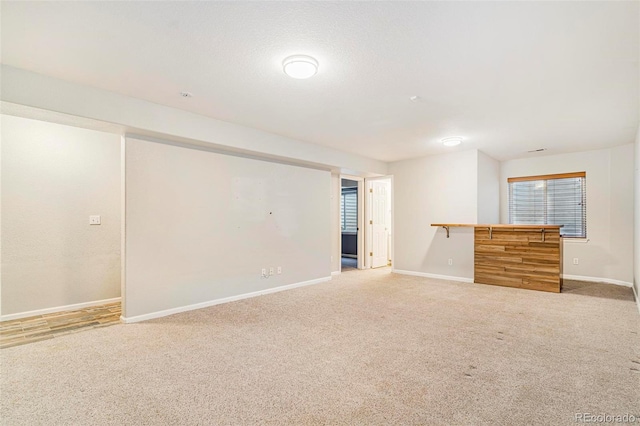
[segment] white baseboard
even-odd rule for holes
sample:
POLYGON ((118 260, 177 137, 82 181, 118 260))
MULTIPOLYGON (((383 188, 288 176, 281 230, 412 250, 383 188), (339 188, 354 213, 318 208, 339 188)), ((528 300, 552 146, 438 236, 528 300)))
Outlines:
POLYGON ((120 296, 115 298, 94 301, 75 304, 55 307, 23 312, 14 314, 9 314, 0 316, 0 321, 6 321, 19 319, 29 317, 42 315, 59 312, 66 311, 76 310, 94 306, 118 302, 122 301, 120 296))
POLYGON ((604 278, 593 277, 574 275, 563 274, 563 279, 568 279, 580 281, 593 282, 603 283, 616 285, 628 287, 633 287, 632 283, 619 280, 604 278))
POLYGON ((332 273, 331 271, 331 276, 334 276, 341 275, 341 271, 333 271, 332 273))
POLYGON ((190 305, 173 308, 141 315, 130 317, 121 316, 121 321, 125 323, 133 323, 162 317, 188 311, 205 308, 216 305, 264 295, 320 283, 330 281, 332 277, 324 277, 317 279, 311 280, 253 292, 225 298, 208 301, 190 305))
POLYGON ((392 273, 396 273, 398 274, 415 276, 431 278, 468 283, 473 283, 474 280, 471 278, 452 276, 433 274, 429 273, 412 271, 404 270, 392 269, 392 273))

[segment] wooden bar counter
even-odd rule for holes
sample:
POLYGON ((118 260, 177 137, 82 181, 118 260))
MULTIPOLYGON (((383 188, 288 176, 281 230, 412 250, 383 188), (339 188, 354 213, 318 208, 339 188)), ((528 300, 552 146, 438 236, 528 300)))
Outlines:
POLYGON ((474 227, 474 282, 478 283, 521 288, 553 292, 560 292, 562 287, 562 238, 560 234, 561 225, 535 225, 473 224, 469 225, 461 224, 432 224, 446 229, 448 238, 450 227, 460 226, 474 227))

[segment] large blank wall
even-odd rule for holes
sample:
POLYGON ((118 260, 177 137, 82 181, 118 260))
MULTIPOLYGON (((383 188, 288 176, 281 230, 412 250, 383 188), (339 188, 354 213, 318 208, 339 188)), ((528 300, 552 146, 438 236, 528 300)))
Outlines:
POLYGON ((389 168, 394 177, 394 270, 455 277, 471 280, 473 276, 473 228, 451 228, 450 238, 446 238, 444 230, 430 226, 431 223, 477 223, 478 211, 478 150, 470 150, 448 154, 437 155, 391 163, 389 168), (448 259, 452 259, 452 265, 448 265, 448 259))
POLYGON ((331 196, 330 191, 331 177, 329 172, 227 155, 133 138, 126 138, 126 288, 124 314, 127 318, 195 305, 269 289, 329 277, 331 272, 331 196), (282 266, 282 274, 261 279, 261 269, 282 266))
POLYGON ((116 135, 16 117, 3 115, 1 119, 2 153, 2 253, 1 296, 2 315, 7 315, 120 297, 120 137, 116 135), (89 215, 101 215, 102 225, 89 226, 89 215))

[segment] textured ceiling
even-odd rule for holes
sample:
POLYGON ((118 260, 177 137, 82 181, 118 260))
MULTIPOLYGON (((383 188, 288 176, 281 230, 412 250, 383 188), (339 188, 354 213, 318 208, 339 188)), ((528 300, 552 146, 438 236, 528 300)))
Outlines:
POLYGON ((466 142, 452 150, 477 148, 499 160, 526 156, 529 149, 548 148, 548 153, 593 149, 633 142, 639 118, 639 19, 638 2, 129 2, 2 2, 2 63, 88 86, 96 87, 283 135, 387 161, 447 151, 438 141, 447 136, 463 136, 466 142), (310 54, 320 62, 319 74, 308 80, 294 80, 282 73, 281 60, 292 54, 310 54), (180 98, 181 90, 193 93, 193 98, 180 98), (413 95, 421 97, 416 103, 408 100, 413 95))

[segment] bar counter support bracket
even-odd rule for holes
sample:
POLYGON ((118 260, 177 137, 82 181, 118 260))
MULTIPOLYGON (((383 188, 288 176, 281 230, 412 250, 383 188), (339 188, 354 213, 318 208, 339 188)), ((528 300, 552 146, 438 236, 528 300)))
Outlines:
MULTIPOLYGON (((446 238, 450 238, 450 225, 444 224, 440 224, 436 225, 439 226, 443 228, 446 232, 446 238)), ((540 230, 541 234, 541 241, 545 243, 545 233, 546 229, 545 228, 541 228, 540 230)), ((493 231, 493 227, 491 226, 487 226, 487 228, 489 232, 489 237, 490 241, 492 239, 493 231)), ((455 226, 473 226, 471 225, 452 225, 455 226)), ((432 224, 432 226, 437 226, 434 224, 432 224)))

